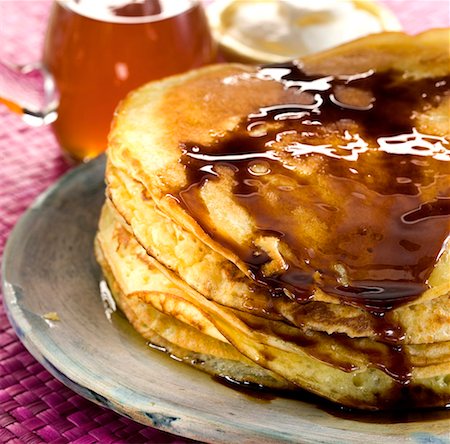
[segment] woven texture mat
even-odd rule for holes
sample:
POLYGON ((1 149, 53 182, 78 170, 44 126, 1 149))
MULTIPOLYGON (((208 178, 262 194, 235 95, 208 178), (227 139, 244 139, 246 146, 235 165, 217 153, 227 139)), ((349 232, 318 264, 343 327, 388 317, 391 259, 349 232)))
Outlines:
MULTIPOLYGON (((9 324, 0 297, 0 443, 69 443, 86 444, 98 442, 103 443, 183 443, 187 441, 136 423, 98 406, 77 395, 55 379, 28 353, 18 340, 9 324)), ((9 113, 0 104, 0 257, 10 231, 22 213, 38 195, 58 178, 69 168, 60 155, 56 141, 48 128, 29 128, 16 116, 9 113)), ((0 60, 22 64, 38 60, 50 4, 50 0, 0 0, 0 60)), ((396 12, 406 31, 417 32, 431 27, 450 26, 449 0, 391 0, 384 2, 396 12)))

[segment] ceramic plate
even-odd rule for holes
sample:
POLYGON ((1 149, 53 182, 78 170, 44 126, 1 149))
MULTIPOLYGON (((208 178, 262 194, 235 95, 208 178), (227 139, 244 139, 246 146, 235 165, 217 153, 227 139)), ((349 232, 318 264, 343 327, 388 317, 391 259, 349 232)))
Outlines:
POLYGON ((450 411, 386 416, 346 414, 304 400, 263 397, 259 399, 216 382, 211 377, 174 360, 159 351, 150 349, 128 325, 120 313, 106 311, 99 292, 100 273, 93 256, 93 240, 100 208, 104 198, 103 176, 105 159, 100 158, 70 172, 38 199, 17 224, 7 244, 3 263, 4 295, 9 318, 16 332, 29 351, 57 378, 78 393, 100 404, 135 420, 175 434, 208 442, 259 443, 299 442, 310 443, 397 443, 402 442, 438 444, 450 441, 450 411), (56 312, 60 321, 46 319, 44 315, 56 312))

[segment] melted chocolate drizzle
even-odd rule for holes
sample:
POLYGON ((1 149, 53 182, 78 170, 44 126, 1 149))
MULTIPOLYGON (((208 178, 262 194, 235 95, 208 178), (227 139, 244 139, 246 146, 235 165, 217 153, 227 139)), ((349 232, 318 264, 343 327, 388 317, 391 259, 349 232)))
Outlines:
MULTIPOLYGON (((369 72, 347 76, 329 76, 307 75, 295 62, 262 67, 255 75, 258 79, 281 82, 284 89, 295 91, 293 103, 279 103, 264 107, 244 118, 236 129, 209 146, 203 146, 191 141, 182 144, 182 162, 185 166, 189 185, 175 196, 211 237, 228 247, 244 261, 255 281, 269 289, 273 296, 284 296, 302 302, 310 300, 316 288, 338 297, 345 303, 363 308, 377 317, 380 338, 388 342, 402 341, 402 333, 388 322, 389 311, 419 297, 428 287, 427 281, 450 233, 450 144, 446 138, 419 132, 414 123, 415 115, 436 108, 448 93, 449 77, 416 79, 406 78, 395 72, 369 72), (271 236, 279 242, 285 265, 277 274, 268 274, 264 268, 272 259, 262 248, 255 245, 240 245, 216 232, 208 221, 207 212, 200 196, 200 190, 207 181, 216 181, 223 166, 232 171, 234 182, 233 196, 236 202, 249 212, 262 236, 271 236)), ((408 372, 399 364, 386 371, 401 381, 408 372)))

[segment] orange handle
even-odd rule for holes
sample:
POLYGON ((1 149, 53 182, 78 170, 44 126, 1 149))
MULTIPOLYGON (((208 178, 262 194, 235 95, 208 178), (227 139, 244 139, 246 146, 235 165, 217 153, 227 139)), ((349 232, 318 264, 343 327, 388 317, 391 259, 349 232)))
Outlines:
POLYGON ((7 106, 12 111, 22 115, 24 120, 32 126, 38 126, 52 122, 57 118, 56 110, 58 103, 58 96, 51 75, 47 72, 43 66, 37 64, 33 65, 27 65, 22 67, 10 66, 0 62, 0 102, 7 106))

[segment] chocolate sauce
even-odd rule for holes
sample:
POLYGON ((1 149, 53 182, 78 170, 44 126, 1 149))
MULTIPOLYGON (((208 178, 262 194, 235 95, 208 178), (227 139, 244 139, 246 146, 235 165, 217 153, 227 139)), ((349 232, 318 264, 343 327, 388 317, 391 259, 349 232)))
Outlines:
MULTIPOLYGON (((427 281, 450 233, 450 143, 446 138, 419 132, 414 123, 415 115, 434 110, 449 93, 450 77, 412 79, 395 72, 369 72, 348 76, 320 76, 306 74, 294 63, 262 67, 254 76, 272 82, 280 82, 285 90, 293 90, 292 100, 262 107, 241 120, 238 127, 207 147, 190 140, 182 144, 182 162, 186 169, 188 185, 175 196, 208 234, 240 257, 255 282, 267 288, 274 297, 288 297, 301 303, 311 300, 316 289, 338 297, 344 303, 361 307, 374 315, 378 338, 385 342, 401 342, 404 334, 388 320, 392 309, 418 298, 429 287, 427 281), (254 220, 258 231, 253 238, 270 237, 277 245, 285 263, 275 271, 266 272, 272 260, 267 250, 255 244, 237 244, 231 235, 223 236, 217 232, 200 195, 201 188, 209 181, 218 181, 225 170, 234 177, 233 198, 254 220)), ((391 365, 382 369, 402 383, 408 383, 409 371, 399 344, 391 347, 391 365)))
POLYGON ((361 368, 355 364, 355 355, 363 355, 367 357, 370 365, 384 372, 401 384, 408 384, 411 376, 411 366, 404 353, 401 345, 391 345, 362 338, 350 338, 343 334, 335 334, 329 335, 319 332, 310 331, 306 332, 304 330, 281 324, 274 324, 267 320, 241 313, 234 312, 253 331, 259 332, 280 338, 285 342, 294 344, 299 346, 308 354, 345 372, 351 372, 361 368))
POLYGON ((380 315, 419 296, 428 288, 427 281, 449 233, 450 195, 450 145, 446 138, 418 133, 412 119, 414 113, 430 109, 439 104, 448 90, 449 78, 406 79, 394 72, 370 72, 352 76, 324 77, 306 75, 295 63, 261 68, 256 77, 274 79, 298 91, 299 103, 283 103, 265 107, 243 119, 237 129, 210 146, 201 146, 192 141, 184 144, 182 161, 186 166, 189 184, 178 196, 185 207, 212 237, 226 245, 244 261, 257 282, 268 286, 274 294, 291 294, 301 301, 309 300, 316 288, 380 315), (198 191, 206 181, 217 180, 219 166, 227 167, 234 172, 234 199, 254 218, 260 234, 274 236, 291 251, 284 270, 268 276, 263 267, 270 259, 266 252, 254 245, 237 245, 229 238, 223 239, 208 226, 198 191))
MULTIPOLYGON (((278 391, 271 389, 269 389, 262 385, 252 382, 244 382, 236 380, 228 376, 218 375, 220 376, 212 376, 213 380, 218 383, 234 390, 240 393, 252 401, 255 401, 267 403, 277 398, 278 391)), ((287 391, 281 391, 281 393, 288 395, 287 391)))
MULTIPOLYGON (((386 410, 376 411, 361 410, 357 408, 345 407, 307 391, 299 388, 295 390, 271 389, 259 384, 240 382, 228 377, 219 376, 211 378, 220 384, 236 391, 244 396, 251 401, 269 403, 278 399, 292 400, 296 401, 305 402, 316 407, 330 415, 337 418, 364 423, 381 424, 402 424, 420 422, 432 422, 450 419, 450 406, 445 405, 441 408, 435 408, 426 410, 417 408, 417 397, 407 393, 395 403, 385 405, 386 410)), ((399 389, 407 392, 403 386, 399 389)), ((425 394, 421 399, 427 399, 425 394)))

